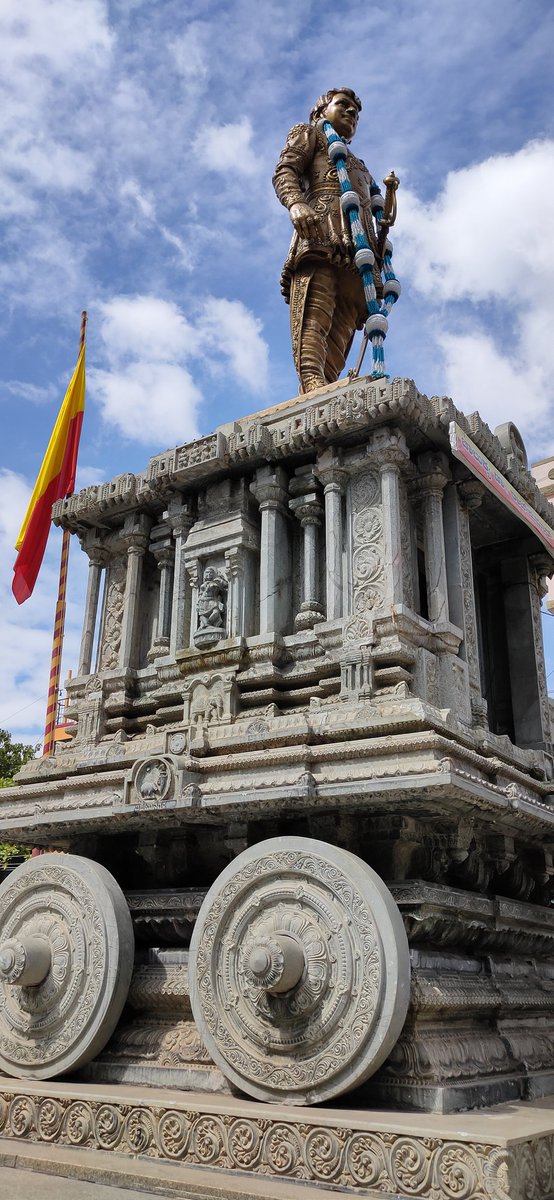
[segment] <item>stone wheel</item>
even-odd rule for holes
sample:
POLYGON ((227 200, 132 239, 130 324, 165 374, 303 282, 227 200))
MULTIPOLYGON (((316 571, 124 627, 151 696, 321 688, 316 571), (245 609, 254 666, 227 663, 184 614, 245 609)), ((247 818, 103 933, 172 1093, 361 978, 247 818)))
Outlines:
POLYGON ((47 854, 29 860, 16 869, 0 887, 0 1069, 12 1076, 48 1079, 76 1069, 96 1056, 113 1033, 127 996, 134 961, 134 941, 131 917, 123 893, 110 873, 95 862, 69 854, 47 854))
POLYGON ((230 1082, 258 1099, 299 1105, 323 1101, 358 1086, 378 1068, 397 1041, 405 1020, 409 999, 410 972, 408 943, 400 912, 384 882, 358 857, 324 842, 297 837, 281 837, 259 843, 238 856, 222 873, 207 894, 197 919, 190 947, 189 971, 192 1011, 208 1050, 230 1082))

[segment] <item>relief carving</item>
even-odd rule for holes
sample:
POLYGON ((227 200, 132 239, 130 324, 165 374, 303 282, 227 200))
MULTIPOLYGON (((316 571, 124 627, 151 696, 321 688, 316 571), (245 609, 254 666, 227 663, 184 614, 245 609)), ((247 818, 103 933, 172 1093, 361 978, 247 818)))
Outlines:
POLYGON ((368 471, 354 477, 351 482, 352 526, 352 619, 346 623, 344 641, 365 641, 371 637, 371 623, 373 611, 382 607, 384 595, 383 530, 380 503, 380 481, 377 472, 368 471))
POLYGON ((194 678, 188 683, 183 692, 184 705, 183 710, 183 722, 197 729, 220 722, 227 723, 233 720, 236 714, 237 698, 237 691, 234 673, 226 674, 218 672, 194 678))
POLYGON ((216 571, 213 567, 207 567, 204 573, 203 579, 198 592, 197 606, 198 626, 194 636, 195 644, 200 647, 214 644, 226 636, 226 617, 228 580, 224 574, 216 571))
POLYGON ((398 1195, 450 1200, 549 1200, 554 1176, 552 1136, 530 1136, 519 1142, 516 1151, 486 1141, 372 1131, 348 1126, 336 1129, 324 1118, 298 1121, 273 1117, 269 1108, 263 1116, 216 1115, 177 1103, 172 1108, 156 1100, 133 1107, 126 1102, 84 1099, 72 1102, 68 1096, 26 1097, 5 1086, 0 1095, 0 1132, 5 1136, 37 1144, 57 1141, 60 1145, 81 1146, 130 1155, 145 1154, 151 1159, 230 1170, 238 1169, 266 1181, 272 1177, 337 1187, 347 1194, 360 1194, 360 1188, 386 1200, 394 1200, 398 1195))
POLYGON ((112 560, 109 566, 104 623, 102 633, 102 645, 100 657, 100 671, 115 670, 118 666, 121 641, 122 622, 126 579, 127 562, 125 556, 119 556, 112 560))

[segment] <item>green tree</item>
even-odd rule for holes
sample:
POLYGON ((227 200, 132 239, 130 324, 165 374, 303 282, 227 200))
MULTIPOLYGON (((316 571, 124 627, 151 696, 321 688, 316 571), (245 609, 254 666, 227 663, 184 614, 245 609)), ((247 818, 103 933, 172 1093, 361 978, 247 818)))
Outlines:
MULTIPOLYGON (((30 760, 37 752, 40 746, 21 743, 13 743, 10 735, 7 731, 0 729, 0 788, 8 787, 13 781, 13 777, 23 764, 30 760)), ((4 872, 22 858, 27 858, 30 854, 30 848, 7 843, 0 842, 0 873, 4 872)))
POLYGON ((5 787, 10 785, 14 776, 20 768, 36 754, 39 746, 12 742, 11 736, 6 730, 0 729, 0 786, 5 787))

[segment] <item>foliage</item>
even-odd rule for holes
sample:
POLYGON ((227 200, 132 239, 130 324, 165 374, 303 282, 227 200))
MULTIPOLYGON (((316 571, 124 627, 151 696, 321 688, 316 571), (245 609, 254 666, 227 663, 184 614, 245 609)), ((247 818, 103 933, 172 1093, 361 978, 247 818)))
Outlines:
MULTIPOLYGON (((9 787, 13 781, 13 777, 22 766, 34 756, 40 746, 20 743, 13 743, 10 735, 7 731, 0 729, 0 788, 9 787)), ((12 844, 0 842, 0 871, 4 871, 21 860, 29 857, 31 852, 30 848, 12 844)))
POLYGON ((29 858, 31 855, 31 848, 8 843, 0 843, 0 871, 5 871, 11 866, 15 866, 22 860, 29 858))
POLYGON ((9 786, 18 770, 36 754, 40 746, 21 743, 13 743, 10 735, 6 730, 0 729, 0 786, 9 786))

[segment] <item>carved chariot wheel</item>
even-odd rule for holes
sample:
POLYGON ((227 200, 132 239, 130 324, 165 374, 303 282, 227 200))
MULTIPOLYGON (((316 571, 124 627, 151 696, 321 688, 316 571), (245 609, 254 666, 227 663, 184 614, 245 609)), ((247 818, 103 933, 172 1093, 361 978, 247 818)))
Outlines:
POLYGON ((93 861, 68 854, 45 854, 22 863, 0 887, 0 1068, 10 1076, 50 1079, 86 1064, 100 1052, 115 1029, 129 990, 134 958, 134 938, 131 918, 123 893, 109 872, 93 861))
POLYGON ((296 837, 281 837, 262 842, 240 854, 222 873, 204 898, 191 941, 189 969, 191 1000, 195 1020, 211 1056, 233 1085, 258 1099, 306 1105, 326 1100, 362 1084, 382 1063, 397 1041, 405 1020, 409 999, 410 971, 408 943, 400 912, 385 884, 367 864, 349 852, 320 841, 296 837))

